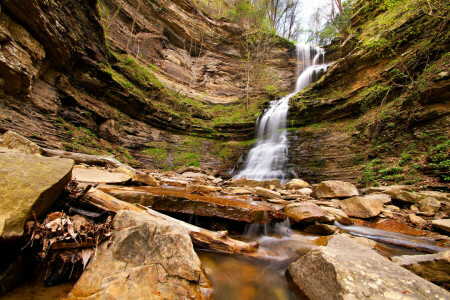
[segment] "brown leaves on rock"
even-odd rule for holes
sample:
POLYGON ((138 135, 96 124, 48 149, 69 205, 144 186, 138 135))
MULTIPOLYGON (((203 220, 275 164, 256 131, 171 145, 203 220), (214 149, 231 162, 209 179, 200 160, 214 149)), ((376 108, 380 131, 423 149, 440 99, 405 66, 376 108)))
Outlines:
POLYGON ((60 202, 62 204, 59 211, 55 211, 48 214, 43 220, 28 221, 24 230, 29 238, 28 246, 35 247, 39 247, 38 255, 42 258, 46 258, 50 251, 62 251, 67 250, 72 253, 71 257, 82 261, 84 268, 86 266, 99 243, 104 240, 110 237, 112 233, 112 216, 106 216, 99 222, 94 221, 90 216, 101 216, 96 212, 89 212, 84 205, 80 198, 89 188, 78 188, 77 183, 72 181, 67 187, 64 197, 60 202), (80 215, 79 213, 73 214, 75 212, 79 212, 84 214, 85 216, 80 215))
POLYGON ((46 256, 49 250, 68 249, 77 249, 97 246, 99 242, 107 238, 111 235, 111 226, 112 218, 108 217, 105 223, 97 224, 79 215, 69 216, 63 212, 55 212, 50 214, 41 222, 30 224, 32 228, 28 228, 29 232, 33 232, 30 238, 30 244, 32 245, 38 242, 42 244, 42 249, 39 255, 43 258, 46 256))

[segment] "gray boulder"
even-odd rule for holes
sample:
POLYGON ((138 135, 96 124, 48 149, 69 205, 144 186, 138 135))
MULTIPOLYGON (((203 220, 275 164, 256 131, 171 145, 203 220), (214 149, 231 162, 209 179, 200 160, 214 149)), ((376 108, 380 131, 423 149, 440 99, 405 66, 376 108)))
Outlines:
POLYGON ((308 223, 316 221, 327 221, 328 219, 323 211, 320 207, 313 203, 292 203, 294 204, 287 205, 285 209, 286 214, 293 223, 308 223))
POLYGON ((200 261, 194 250, 189 234, 183 228, 176 224, 137 212, 129 211, 119 211, 114 219, 114 231, 111 241, 100 244, 96 259, 90 264, 69 294, 69 298, 108 299, 118 299, 119 294, 121 299, 208 299, 211 294, 210 284, 206 277, 200 261))
POLYGON ((348 237, 340 236, 333 236, 329 241, 327 246, 315 248, 288 267, 287 276, 302 292, 312 300, 336 299, 449 299, 450 294, 445 290, 401 267, 369 248, 358 244, 348 237))
POLYGON ((312 189, 313 191, 311 196, 315 198, 343 198, 355 196, 359 196, 359 192, 354 184, 347 182, 332 180, 328 181, 324 181, 317 185, 313 185, 312 189))
POLYGON ((20 238, 23 233, 23 228, 26 221, 32 219, 34 214, 39 218, 48 210, 63 190, 71 178, 71 174, 74 162, 69 159, 39 157, 35 155, 30 155, 19 153, 0 153, 0 241, 20 238))
POLYGON ((380 214, 383 210, 383 206, 380 201, 371 199, 370 196, 365 196, 361 197, 354 197, 346 199, 340 202, 340 205, 343 211, 349 216, 360 218, 371 218, 376 216, 380 214))
POLYGON ((442 252, 434 254, 420 255, 406 255, 402 256, 392 257, 392 261, 407 269, 416 274, 432 282, 446 287, 447 289, 450 288, 450 250, 448 251, 442 252))
POLYGON ((420 211, 433 213, 437 212, 440 208, 441 206, 441 202, 432 197, 425 197, 419 201, 418 206, 420 210, 420 211))

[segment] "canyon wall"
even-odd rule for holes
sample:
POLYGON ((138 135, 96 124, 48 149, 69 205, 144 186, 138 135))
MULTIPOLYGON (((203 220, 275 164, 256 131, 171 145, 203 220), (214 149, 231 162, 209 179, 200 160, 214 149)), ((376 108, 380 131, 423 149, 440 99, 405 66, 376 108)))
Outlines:
POLYGON ((1 93, 0 131, 15 130, 42 146, 96 154, 114 155, 124 161, 137 166, 164 168, 174 168, 204 164, 212 168, 230 168, 251 142, 256 118, 269 100, 290 89, 295 79, 295 63, 294 46, 280 38, 276 40, 265 66, 266 78, 251 83, 252 93, 247 107, 244 102, 247 79, 243 74, 243 28, 226 20, 214 20, 189 0, 164 1, 139 1, 135 0, 91 1, 72 0, 63 2, 39 0, 25 1, 0 1, 1 9, 0 21, 1 38, 0 75, 1 93))

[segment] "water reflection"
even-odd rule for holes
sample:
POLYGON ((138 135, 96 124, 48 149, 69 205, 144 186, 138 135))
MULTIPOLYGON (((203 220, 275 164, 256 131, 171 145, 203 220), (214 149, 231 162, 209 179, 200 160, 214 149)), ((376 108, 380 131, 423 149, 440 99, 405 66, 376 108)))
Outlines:
POLYGON ((252 260, 213 252, 199 251, 198 254, 205 268, 207 274, 211 281, 214 288, 213 298, 217 300, 228 300, 232 299, 247 300, 259 299, 276 300, 297 299, 290 289, 284 275, 285 270, 284 263, 281 269, 279 264, 262 261, 252 260))
POLYGON ((256 300, 274 300, 281 299, 285 300, 298 299, 290 288, 284 274, 289 264, 316 246, 314 242, 317 236, 305 234, 291 229, 288 223, 283 223, 276 226, 270 226, 266 224, 252 224, 242 236, 234 237, 250 241, 257 241, 261 244, 258 253, 255 257, 229 255, 201 250, 197 252, 205 268, 208 277, 211 281, 214 289, 213 298, 217 300, 223 299, 256 300))

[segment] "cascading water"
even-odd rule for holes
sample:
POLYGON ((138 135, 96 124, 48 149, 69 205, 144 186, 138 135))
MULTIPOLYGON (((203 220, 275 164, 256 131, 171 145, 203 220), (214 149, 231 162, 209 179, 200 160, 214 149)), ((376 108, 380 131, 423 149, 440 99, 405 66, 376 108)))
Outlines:
POLYGON ((244 178, 258 180, 280 179, 283 182, 286 178, 286 167, 288 160, 288 140, 287 136, 286 123, 289 106, 289 100, 298 92, 313 82, 319 79, 329 65, 325 63, 325 54, 324 50, 318 47, 313 47, 309 45, 297 45, 297 58, 299 74, 294 92, 278 100, 271 101, 269 106, 264 113, 257 121, 257 141, 255 146, 250 150, 244 162, 243 169, 234 176, 236 178, 244 178), (302 63, 302 71, 300 74, 300 63, 302 63))

